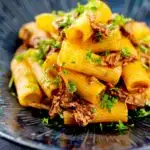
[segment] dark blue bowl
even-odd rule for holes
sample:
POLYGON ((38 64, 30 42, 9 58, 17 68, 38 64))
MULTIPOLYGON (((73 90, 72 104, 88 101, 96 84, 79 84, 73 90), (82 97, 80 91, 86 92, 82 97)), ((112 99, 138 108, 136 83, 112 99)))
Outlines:
MULTIPOLYGON (((18 31, 21 26, 25 23, 33 20, 35 15, 44 12, 49 12, 53 10, 68 10, 76 6, 77 0, 0 0, 0 135, 6 138, 15 142, 35 148, 40 149, 47 149, 51 148, 56 149, 107 149, 115 150, 124 149, 150 149, 150 118, 146 118, 146 119, 136 123, 135 128, 129 130, 129 132, 124 135, 106 134, 101 134, 96 132, 96 128, 94 126, 89 128, 70 128, 62 127, 55 128, 55 124, 53 124, 49 127, 47 127, 41 123, 41 118, 44 113, 37 110, 22 108, 18 103, 15 97, 13 97, 8 89, 8 85, 10 74, 9 67, 10 61, 12 57, 14 52, 20 43, 18 36, 18 31)), ((150 1, 148 0, 126 0, 122 1, 116 0, 107 0, 106 2, 111 6, 112 10, 117 12, 121 12, 125 15, 133 17, 139 20, 143 20, 149 23, 150 21, 150 15, 149 11, 150 1)), ((86 0, 79 0, 83 3, 86 3, 86 0)))

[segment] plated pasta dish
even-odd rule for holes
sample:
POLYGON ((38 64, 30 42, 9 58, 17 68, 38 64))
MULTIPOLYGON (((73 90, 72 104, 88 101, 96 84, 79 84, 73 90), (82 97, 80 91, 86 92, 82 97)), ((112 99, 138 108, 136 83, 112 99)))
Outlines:
POLYGON ((35 17, 35 21, 25 24, 20 28, 19 37, 22 41, 22 45, 17 49, 11 62, 11 71, 12 73, 11 84, 14 80, 18 102, 24 107, 31 107, 43 110, 47 110, 50 119, 55 119, 58 115, 63 119, 64 125, 77 126, 86 126, 93 123, 118 123, 117 126, 126 129, 128 128, 124 125, 128 122, 129 111, 137 111, 137 115, 141 117, 150 115, 150 111, 146 109, 150 106, 150 29, 146 23, 136 21, 132 19, 116 13, 113 13, 107 4, 101 1, 95 0, 91 0, 85 5, 78 4, 77 7, 68 12, 56 11, 58 12, 44 13, 40 14, 35 17))

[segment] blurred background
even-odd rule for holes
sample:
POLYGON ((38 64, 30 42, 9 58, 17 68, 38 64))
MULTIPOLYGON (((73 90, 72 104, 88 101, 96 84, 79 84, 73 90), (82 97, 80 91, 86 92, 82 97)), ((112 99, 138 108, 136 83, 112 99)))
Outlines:
POLYGON ((103 0, 107 3, 108 3, 111 8, 112 8, 113 12, 119 12, 125 15, 126 16, 128 16, 136 19, 137 20, 142 21, 146 21, 150 26, 150 0, 103 0))

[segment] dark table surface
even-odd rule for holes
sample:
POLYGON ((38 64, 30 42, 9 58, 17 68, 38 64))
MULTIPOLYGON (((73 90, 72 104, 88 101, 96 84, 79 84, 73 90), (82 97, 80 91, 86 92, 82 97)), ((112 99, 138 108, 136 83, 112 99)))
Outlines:
POLYGON ((7 140, 3 138, 0 137, 0 150, 33 150, 33 149, 26 147, 23 146, 15 143, 7 140))

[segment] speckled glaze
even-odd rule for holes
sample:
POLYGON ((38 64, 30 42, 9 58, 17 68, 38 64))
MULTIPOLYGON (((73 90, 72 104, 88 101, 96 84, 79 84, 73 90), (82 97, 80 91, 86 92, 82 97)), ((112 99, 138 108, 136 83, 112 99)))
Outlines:
MULTIPOLYGON (((8 84, 10 76, 9 65, 14 52, 17 47, 20 43, 19 39, 17 37, 17 33, 21 25, 34 19, 34 16, 40 13, 45 12, 49 12, 52 10, 68 10, 71 8, 76 6, 77 0, 0 0, 0 136, 4 137, 8 139, 33 148, 40 149, 82 149, 88 150, 92 149, 95 150, 99 149, 110 150, 124 150, 133 149, 150 150, 150 118, 146 118, 145 120, 139 121, 135 124, 135 128, 131 129, 124 135, 119 135, 107 133, 103 134, 97 131, 96 126, 92 126, 85 128, 70 127, 58 126, 56 129, 55 124, 48 126, 42 125, 41 119, 43 116, 43 112, 35 109, 28 108, 24 108, 19 105, 15 97, 13 97, 8 89, 8 84)), ((119 0, 114 1, 110 0, 106 1, 112 6, 114 11, 123 12, 129 16, 129 11, 126 11, 129 9, 132 17, 136 16, 138 20, 143 19, 147 17, 145 13, 149 12, 148 6, 150 6, 149 0, 144 0, 143 4, 141 4, 140 0, 136 3, 135 8, 131 12, 131 3, 135 0, 127 0, 119 2, 119 0), (140 10, 145 10, 144 17, 140 11, 141 18, 138 14, 134 15, 135 11, 136 13, 140 4, 140 10)), ((84 3, 87 1, 81 0, 79 1, 84 3)))

